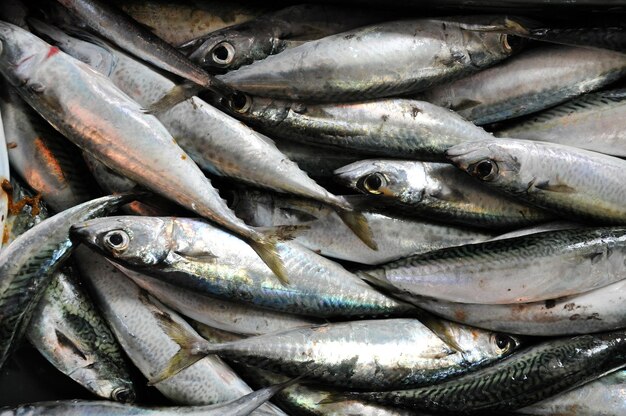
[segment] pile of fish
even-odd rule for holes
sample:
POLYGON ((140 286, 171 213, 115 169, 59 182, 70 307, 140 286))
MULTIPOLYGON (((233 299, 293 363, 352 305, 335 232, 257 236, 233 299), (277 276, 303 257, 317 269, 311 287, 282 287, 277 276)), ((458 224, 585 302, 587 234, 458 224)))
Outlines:
POLYGON ((402 12, 372 7, 307 4, 276 8, 232 2, 59 0, 50 2, 10 1, 0 3, 0 247, 0 366, 12 362, 15 350, 30 342, 49 362, 92 394, 92 400, 41 402, 0 409, 0 415, 429 415, 436 414, 625 415, 626 407, 626 125, 626 19, 588 25, 547 22, 516 15, 402 12), (139 391, 158 389, 171 406, 141 400, 139 391))

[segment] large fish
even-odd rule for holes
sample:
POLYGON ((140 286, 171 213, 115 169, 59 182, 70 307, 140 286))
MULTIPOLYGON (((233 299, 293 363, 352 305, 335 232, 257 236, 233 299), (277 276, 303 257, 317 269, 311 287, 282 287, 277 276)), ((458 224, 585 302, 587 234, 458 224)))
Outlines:
POLYGON ((340 401, 343 397, 362 399, 384 404, 391 404, 405 408, 448 414, 458 412, 458 414, 485 414, 484 412, 497 410, 512 411, 582 385, 612 371, 617 370, 626 366, 626 335, 623 330, 597 335, 586 335, 570 338, 549 340, 515 354, 491 366, 433 386, 388 392, 338 393, 324 401, 340 401))
MULTIPOLYGON (((169 316, 181 330, 196 333, 181 317, 139 288, 105 259, 84 247, 79 247, 76 253, 77 264, 80 271, 113 332, 128 356, 146 378, 152 379, 176 352, 178 348, 176 343, 161 328, 157 316, 169 316)), ((251 392, 250 388, 225 364, 218 357, 207 357, 168 380, 157 384, 156 388, 167 398, 178 404, 195 406, 227 402, 251 392)), ((284 412, 267 403, 263 408, 268 415, 284 416, 284 412)))
POLYGON ((279 98, 321 101, 351 101, 390 96, 420 91, 440 82, 492 65, 509 56, 517 46, 507 35, 462 30, 458 21, 420 19, 390 22, 372 25, 330 36, 304 44, 217 77, 233 88, 254 95, 279 98))
MULTIPOLYGON (((319 200, 333 206, 349 227, 372 248, 376 247, 366 221, 345 199, 331 194, 312 180, 293 162, 277 149, 271 140, 211 106, 197 97, 192 98, 158 114, 158 118, 175 138, 177 142, 203 170, 216 174, 235 178, 255 185, 319 200)), ((99 46, 73 39, 55 29, 39 23, 36 25, 49 36, 59 40, 63 49, 78 56, 89 56, 96 57, 109 53, 113 56, 110 67, 101 68, 99 58, 94 64, 99 71, 105 74, 121 89, 141 105, 149 106, 157 98, 168 92, 175 84, 170 80, 123 53, 98 42, 99 46)), ((86 59, 87 64, 94 59, 86 59)))
POLYGON ((0 317, 0 366, 5 362, 13 346, 24 334, 34 309, 51 280, 53 274, 70 254, 74 246, 70 239, 69 230, 72 224, 109 213, 132 198, 125 196, 109 196, 86 202, 47 219, 22 234, 0 253, 0 317))
POLYGON ((468 141, 492 138, 491 134, 476 126, 449 110, 423 101, 395 98, 343 104, 311 104, 234 94, 229 100, 221 100, 235 117, 258 127, 272 137, 329 147, 344 148, 349 151, 373 155, 380 157, 384 156, 423 160, 445 160, 445 150, 454 145, 468 141))
POLYGON ((547 221, 552 218, 551 214, 492 190, 447 164, 401 160, 369 159, 350 164, 335 171, 336 181, 369 196, 373 203, 387 205, 403 214, 428 218, 432 220, 491 229, 516 228, 547 221))
POLYGON ((616 52, 558 45, 550 45, 526 51, 497 66, 485 70, 448 84, 438 86, 420 95, 419 98, 454 110, 467 119, 481 125, 524 115, 545 109, 587 92, 600 88, 618 79, 626 73, 626 55, 616 52))
POLYGON ((504 137, 551 142, 585 149, 620 157, 626 157, 626 89, 618 89, 587 94, 526 119, 500 130, 494 134, 498 137, 504 137))
POLYGON ((73 227, 74 235, 88 245, 98 250, 111 259, 131 269, 202 294, 244 303, 281 312, 292 313, 323 318, 329 317, 390 316, 404 315, 415 312, 415 307, 382 294, 339 265, 295 243, 279 243, 278 247, 290 277, 290 284, 286 287, 276 280, 254 253, 242 240, 201 220, 175 217, 110 217, 102 221, 78 223, 73 227))
POLYGON ((568 213, 574 215, 571 219, 578 218, 611 224, 626 224, 626 189, 623 184, 626 179, 626 160, 572 147, 550 143, 508 139, 494 139, 458 145, 447 151, 448 157, 456 166, 482 181, 486 185, 534 205, 560 213, 568 213))
POLYGON ((588 228, 542 232, 519 237, 443 249, 395 261, 380 267, 359 272, 361 276, 383 285, 390 283, 403 291, 420 296, 426 296, 454 302, 492 304, 526 303, 557 298, 577 294, 608 285, 626 278, 626 271, 623 266, 626 258, 626 227, 610 228, 588 228))
POLYGON ((178 333, 175 326, 166 319, 161 319, 161 324, 181 346, 180 350, 155 380, 160 381, 173 375, 209 354, 217 354, 221 357, 290 375, 307 373, 307 377, 318 382, 343 388, 374 391, 401 389, 438 383, 492 363, 516 350, 519 344, 518 340, 508 336, 450 323, 445 323, 462 350, 454 351, 422 323, 415 319, 387 319, 355 321, 292 329, 224 343, 213 343, 198 337, 178 333))
POLYGON ((236 217, 197 166, 177 144, 161 123, 153 116, 142 111, 141 106, 131 99, 116 87, 105 77, 97 73, 85 64, 64 53, 19 27, 0 22, 0 40, 3 46, 3 53, 0 60, 0 72, 17 88, 21 96, 58 130, 84 150, 90 153, 111 168, 144 186, 217 223, 245 237, 280 279, 286 280, 283 265, 275 250, 276 230, 263 232, 252 228, 236 217), (65 79, 69 82, 60 83, 58 79, 65 79))

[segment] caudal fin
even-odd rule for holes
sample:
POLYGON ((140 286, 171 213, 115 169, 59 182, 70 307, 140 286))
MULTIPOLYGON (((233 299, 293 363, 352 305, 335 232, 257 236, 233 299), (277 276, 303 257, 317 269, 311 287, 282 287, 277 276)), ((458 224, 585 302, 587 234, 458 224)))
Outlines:
POLYGON ((261 241, 255 240, 250 241, 249 244, 251 247, 278 278, 283 285, 289 285, 288 274, 286 270, 277 248, 278 241, 287 241, 293 239, 299 233, 310 228, 306 225, 285 225, 283 226, 256 228, 264 237, 261 241))
POLYGON ((365 216, 360 212, 352 210, 348 210, 338 207, 334 209, 340 218, 361 241, 373 250, 378 250, 378 247, 374 239, 371 229, 365 216))
POLYGON ((171 318, 169 314, 159 312, 153 313, 159 325, 170 338, 180 346, 179 351, 172 357, 163 370, 149 380, 149 385, 153 385, 169 378, 177 374, 181 371, 189 367, 209 354, 219 352, 222 344, 212 344, 202 338, 198 335, 187 330, 171 318))

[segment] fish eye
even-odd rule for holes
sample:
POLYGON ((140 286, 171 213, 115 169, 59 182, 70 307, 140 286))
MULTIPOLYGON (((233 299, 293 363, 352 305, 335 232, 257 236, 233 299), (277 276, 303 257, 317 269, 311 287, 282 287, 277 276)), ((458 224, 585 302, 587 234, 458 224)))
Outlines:
POLYGON ((246 94, 242 93, 236 92, 230 98, 229 102, 231 109, 241 114, 245 113, 251 108, 252 102, 252 98, 246 94))
POLYGON ((115 389, 112 393, 111 397, 112 395, 113 400, 124 403, 130 403, 134 401, 135 399, 135 395, 133 391, 127 388, 123 388, 122 387, 115 389))
POLYGON ((107 233, 103 238, 103 242, 106 248, 112 251, 117 252, 122 252, 128 248, 130 241, 130 237, 125 231, 121 230, 114 230, 107 233))
POLYGON ((515 340, 511 337, 507 335, 498 333, 492 336, 492 341, 495 346, 498 353, 501 354, 506 354, 512 351, 516 344, 515 340))
POLYGON ((498 165, 494 162, 492 160, 486 159, 475 164, 471 169, 471 174, 484 181, 490 181, 496 178, 499 172, 498 165))
POLYGON ((232 44, 226 41, 223 41, 214 46, 211 51, 211 57, 214 63, 220 66, 224 67, 232 63, 235 55, 235 49, 232 44))
POLYGON ((376 172, 367 175, 363 179, 361 185, 364 191, 373 194, 377 195, 382 193, 380 189, 388 184, 387 178, 381 173, 376 172))

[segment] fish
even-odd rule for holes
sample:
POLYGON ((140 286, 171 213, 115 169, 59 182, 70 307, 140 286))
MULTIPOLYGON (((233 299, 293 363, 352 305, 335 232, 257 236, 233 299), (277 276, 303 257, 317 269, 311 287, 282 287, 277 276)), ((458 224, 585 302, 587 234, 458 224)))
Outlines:
POLYGON ((57 368, 94 394, 102 398, 122 402, 133 402, 135 398, 135 389, 120 347, 104 320, 84 291, 78 284, 73 268, 66 269, 55 273, 50 284, 33 312, 26 334, 29 341, 57 368))
POLYGON ((113 3, 138 22, 152 31, 157 36, 170 44, 179 48, 183 45, 192 40, 223 28, 248 21, 269 10, 266 6, 237 1, 233 1, 226 4, 218 0, 186 1, 178 1, 174 3, 160 0, 144 1, 130 1, 115 0, 113 3))
POLYGON ((347 187, 367 195, 374 206, 383 206, 405 215, 420 217, 453 224, 497 230, 518 228, 552 220, 552 215, 515 199, 493 191, 449 164, 387 159, 366 159, 343 167, 335 171, 335 178, 337 182, 347 187))
MULTIPOLYGON (((276 148, 270 139, 254 131, 235 119, 223 113, 196 97, 192 98, 168 110, 157 115, 159 119, 174 137, 176 141, 203 170, 210 173, 235 178, 259 186, 283 192, 292 193, 322 201, 334 207, 345 222, 367 245, 375 249, 377 244, 372 240, 371 233, 363 216, 354 210, 346 200, 331 194, 320 186, 276 148)), ((147 106, 154 102, 155 97, 166 93, 175 86, 173 82, 126 55, 105 45, 95 47, 99 49, 105 48, 115 57, 113 66, 104 72, 121 89, 142 105, 147 106)), ((50 36, 63 39, 68 37, 53 28, 48 28, 39 23, 38 26, 50 36)), ((94 46, 81 44, 71 48, 71 52, 94 46)))
POLYGON ((275 279, 242 240, 201 220, 191 218, 118 216, 106 218, 102 221, 75 223, 72 229, 73 236, 116 262, 130 269, 194 291, 200 294, 276 311, 320 318, 335 317, 395 316, 415 313, 415 307, 385 295, 372 288, 368 284, 333 261, 326 259, 295 243, 285 242, 277 245, 290 277, 290 284, 285 286, 275 279))
POLYGON ((448 414, 455 411, 459 414, 483 414, 488 411, 512 411, 540 401, 546 398, 582 385, 612 371, 618 370, 626 366, 626 338, 623 329, 617 331, 595 335, 586 335, 545 341, 510 356, 490 366, 437 385, 411 389, 386 392, 365 392, 335 393, 323 402, 339 402, 344 399, 360 399, 383 404, 392 404, 403 408, 448 414))
POLYGON ((237 93, 229 99, 222 100, 231 114, 247 123, 256 126, 270 136, 310 144, 348 150, 378 157, 395 157, 406 159, 445 161, 445 150, 454 145, 468 141, 493 138, 491 134, 469 122, 450 110, 423 101, 401 98, 392 98, 350 103, 336 103, 314 104, 257 97, 237 93))
POLYGON ((300 198, 242 188, 231 190, 231 206, 238 216, 254 226, 268 227, 280 225, 306 224, 308 228, 307 232, 295 237, 294 241, 324 256, 362 264, 377 265, 401 258, 442 248, 487 240, 494 235, 488 231, 442 224, 399 215, 371 207, 366 196, 352 195, 343 196, 364 214, 372 231, 374 239, 378 244, 378 250, 374 251, 368 247, 346 228, 334 211, 322 204, 300 198))
POLYGON ((598 89, 615 81, 626 74, 626 55, 617 52, 558 45, 547 45, 525 51, 501 64, 450 83, 434 87, 416 97, 434 104, 452 109, 465 118, 479 125, 483 125, 532 113, 551 107, 585 93, 598 89))
POLYGON ((312 40, 381 21, 390 13, 330 5, 303 4, 291 6, 259 16, 247 22, 231 26, 207 34, 181 45, 181 49, 190 51, 189 58, 205 69, 216 71, 232 70, 284 51, 289 45, 290 40, 312 40))
POLYGON ((624 388, 626 380, 626 371, 619 370, 573 390, 560 394, 519 410, 517 414, 530 415, 573 416, 618 416, 623 414, 626 410, 624 398, 624 388))
POLYGON ((433 19, 419 19, 387 22, 359 28, 312 41, 216 77, 234 89, 250 94, 275 98, 317 101, 352 101, 406 94, 423 90, 435 84, 494 64, 510 56, 520 45, 506 35, 462 30, 459 22, 433 19))
POLYGON ((506 304, 535 302, 578 294, 609 285, 625 278, 623 265, 626 252, 626 227, 607 227, 558 230, 532 234, 519 237, 446 248, 395 261, 379 267, 360 270, 357 274, 373 283, 391 284, 404 292, 419 296, 425 296, 452 302, 490 304, 506 304))
POLYGON ((8 156, 11 167, 35 192, 39 193, 50 209, 59 212, 100 196, 95 190, 95 184, 90 179, 86 168, 80 157, 80 153, 74 145, 56 131, 23 101, 12 86, 4 85, 0 98, 0 109, 3 115, 5 133, 9 144, 8 156))
POLYGON ((174 406, 157 408, 115 403, 104 401, 84 401, 78 400, 47 402, 23 405, 12 408, 0 408, 0 415, 4 416, 47 415, 114 415, 127 416, 131 415, 162 416, 175 415, 210 416, 246 416, 251 414, 281 390, 293 384, 293 379, 283 383, 263 388, 236 399, 223 403, 199 406, 174 406))
POLYGON ((221 330, 246 335, 259 335, 271 332, 322 323, 321 321, 297 315, 278 313, 223 299, 219 299, 201 295, 196 293, 116 265, 120 270, 136 284, 169 307, 194 320, 221 330))
POLYGON ((552 231, 556 231, 560 230, 571 229, 584 228, 584 224, 565 221, 554 221, 552 222, 545 223, 534 226, 519 229, 502 234, 488 240, 486 241, 493 241, 524 236, 541 232, 552 231))
MULTIPOLYGON (((181 331, 195 332, 180 316, 138 287, 105 259, 81 245, 76 251, 75 259, 79 271, 115 336, 130 359, 146 378, 151 379, 168 361, 177 352, 178 346, 159 326, 156 316, 167 315, 179 326, 181 331)), ((177 404, 192 406, 229 402, 253 391, 222 361, 216 357, 207 357, 173 377, 155 386, 165 397, 177 404)), ((284 413, 270 404, 266 404, 261 408, 268 414, 284 416, 284 413)))
POLYGON ((479 141, 474 144, 466 143, 452 147, 446 152, 450 162, 493 189, 509 194, 520 200, 554 212, 571 214, 570 220, 583 219, 608 224, 623 224, 626 220, 626 191, 623 186, 626 170, 626 161, 615 157, 562 145, 542 142, 498 138, 487 141, 479 141))
POLYGON ((537 302, 513 304, 488 305, 448 302, 440 300, 424 298, 412 298, 412 303, 436 315, 462 323, 490 330, 522 335, 541 336, 559 336, 601 332, 615 330, 626 326, 623 302, 626 291, 626 283, 622 280, 606 286, 580 294, 537 302))
POLYGON ((586 94, 497 131, 493 134, 497 137, 510 137, 520 139, 543 141, 571 146, 624 158, 626 154, 626 128, 624 122, 626 111, 626 89, 616 89, 586 94))
POLYGON ((230 342, 215 343, 187 334, 179 334, 176 328, 166 319, 160 319, 162 327, 178 342, 181 348, 177 354, 151 383, 157 383, 173 375, 207 355, 212 354, 235 361, 290 375, 306 373, 308 379, 336 387, 374 391, 411 388, 416 386, 435 384, 492 363, 517 349, 519 342, 514 338, 455 325, 456 334, 460 340, 457 344, 465 343, 463 353, 454 351, 429 329, 416 319, 389 319, 367 320, 327 324, 281 331, 230 342))
POLYGON ((284 230, 257 230, 248 226, 235 216, 199 168, 175 142, 172 136, 154 116, 144 113, 139 105, 117 88, 105 77, 97 73, 88 66, 22 29, 13 25, 0 22, 0 36, 4 49, 0 62, 0 71, 18 91, 25 100, 58 130, 82 149, 92 154, 107 166, 153 191, 245 237, 281 281, 288 281, 282 262, 275 251, 275 245, 284 230), (60 73, 71 82, 59 83, 58 78, 60 73))
POLYGON ((23 336, 32 315, 33 310, 42 296, 54 273, 70 255, 74 245, 70 239, 69 230, 71 225, 84 219, 92 218, 109 213, 133 197, 129 195, 109 196, 89 201, 48 218, 19 236, 7 247, 0 252, 0 314, 3 318, 0 323, 0 367, 5 363, 13 347, 23 336))
POLYGON ((113 5, 97 0, 57 0, 61 5, 66 8, 78 19, 92 30, 141 59, 155 66, 168 72, 179 76, 207 89, 225 89, 221 82, 186 58, 183 54, 113 5))
POLYGON ((11 191, 6 189, 8 184, 10 187, 10 173, 7 150, 7 145, 3 125, 3 117, 0 108, 0 230, 3 236, 2 241, 4 241, 4 236, 6 231, 5 224, 8 215, 10 192, 11 191))

